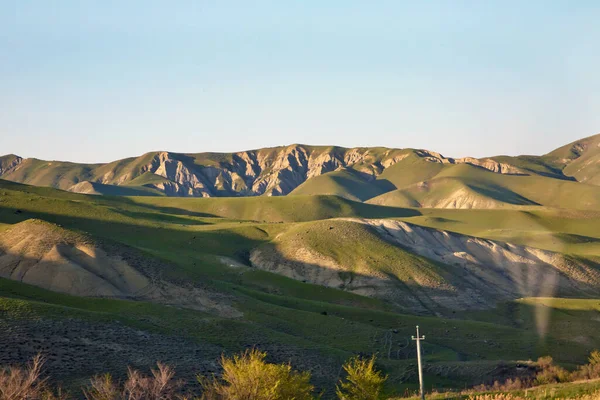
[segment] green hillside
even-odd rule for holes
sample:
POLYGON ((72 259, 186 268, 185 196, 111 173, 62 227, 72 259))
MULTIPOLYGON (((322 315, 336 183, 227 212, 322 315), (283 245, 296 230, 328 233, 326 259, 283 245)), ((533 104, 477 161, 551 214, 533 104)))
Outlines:
POLYGON ((509 163, 523 169, 539 175, 553 177, 561 179, 568 179, 595 185, 600 183, 598 161, 600 158, 600 134, 576 141, 561 147, 543 156, 523 156, 511 157, 507 156, 493 157, 497 161, 509 163))
POLYGON ((255 221, 278 222, 307 221, 332 218, 347 217, 380 218, 410 216, 420 214, 416 210, 394 207, 384 207, 356 202, 336 196, 321 195, 315 196, 297 195, 299 196, 279 197, 222 198, 191 199, 187 198, 130 198, 132 202, 139 205, 181 209, 186 212, 197 213, 225 218, 255 221))
POLYGON ((132 185, 122 186, 94 183, 87 181, 83 181, 69 188, 69 191, 85 194, 116 196, 164 196, 164 193, 156 189, 139 185, 132 185))
POLYGON ((397 163, 386 169, 378 178, 392 183, 398 189, 402 189, 433 178, 443 170, 451 165, 432 162, 428 162, 411 151, 397 163))
POLYGON ((596 211, 579 211, 564 209, 556 209, 541 207, 527 207, 522 209, 491 209, 487 210, 459 209, 423 209, 419 216, 405 218, 406 221, 429 227, 451 231, 469 235, 525 245, 564 253, 594 256, 600 256, 600 213, 596 211))
POLYGON ((370 199, 367 203, 391 206, 438 208, 502 208, 520 206, 540 205, 550 207, 589 210, 600 210, 600 187, 566 180, 552 178, 536 175, 527 176, 505 175, 491 172, 481 168, 465 164, 446 167, 432 179, 370 199))
POLYGON ((362 176, 357 172, 353 170, 342 170, 325 174, 308 180, 291 192, 290 195, 334 195, 346 198, 355 201, 363 201, 377 196, 387 191, 396 188, 386 181, 369 179, 362 176))

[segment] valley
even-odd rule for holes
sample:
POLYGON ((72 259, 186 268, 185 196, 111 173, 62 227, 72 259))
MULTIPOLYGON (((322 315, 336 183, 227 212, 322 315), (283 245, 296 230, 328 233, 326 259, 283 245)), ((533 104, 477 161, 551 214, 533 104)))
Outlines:
POLYGON ((430 151, 371 148, 348 149, 297 145, 229 154, 204 153, 192 155, 159 152, 106 164, 80 164, 2 156, 0 167, 0 334, 0 364, 23 363, 40 351, 48 356, 47 366, 54 379, 68 387, 78 387, 88 376, 108 371, 122 378, 128 365, 147 371, 158 360, 175 365, 182 378, 193 382, 195 373, 219 373, 218 358, 254 347, 267 352, 271 362, 291 362, 294 368, 311 372, 314 386, 331 396, 343 362, 354 354, 378 354, 378 365, 389 377, 389 384, 397 393, 417 388, 416 351, 410 339, 417 324, 428 337, 424 344, 425 376, 428 387, 455 389, 510 378, 522 363, 548 354, 568 369, 585 362, 590 351, 600 347, 600 193, 598 164, 600 136, 594 136, 541 156, 450 159, 430 151))

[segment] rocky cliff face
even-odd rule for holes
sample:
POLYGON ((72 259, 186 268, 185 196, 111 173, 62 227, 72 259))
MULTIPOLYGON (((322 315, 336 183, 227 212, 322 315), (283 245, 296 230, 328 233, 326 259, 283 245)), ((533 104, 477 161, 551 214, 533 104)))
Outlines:
MULTIPOLYGON (((159 182, 152 182, 145 185, 161 190, 168 195, 205 197, 222 196, 251 196, 264 195, 273 196, 286 195, 308 179, 342 168, 350 167, 358 171, 367 179, 374 179, 386 168, 390 167, 403 158, 402 150, 357 148, 353 149, 331 148, 319 148, 297 145, 282 148, 255 150, 233 153, 224 160, 215 163, 210 160, 204 159, 203 155, 187 155, 165 152, 156 153, 148 162, 139 168, 138 174, 151 173, 165 179, 159 182)), ((99 179, 100 184, 125 184, 136 177, 130 173, 118 177, 113 174, 106 174, 99 179)))

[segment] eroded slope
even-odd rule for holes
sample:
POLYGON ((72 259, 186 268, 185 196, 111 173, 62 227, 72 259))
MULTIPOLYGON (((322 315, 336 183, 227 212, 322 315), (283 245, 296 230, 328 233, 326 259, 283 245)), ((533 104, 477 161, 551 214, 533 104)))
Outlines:
POLYGON ((417 226, 394 220, 334 220, 301 224, 279 236, 273 243, 254 249, 250 259, 254 267, 278 273, 295 279, 340 289, 367 296, 382 298, 413 311, 442 313, 447 310, 481 309, 493 307, 497 302, 529 296, 591 296, 600 294, 600 273, 593 262, 564 256, 558 253, 483 239, 417 226))
POLYGON ((162 271, 169 266, 159 261, 143 255, 140 252, 126 246, 97 241, 89 235, 80 234, 40 220, 27 220, 0 231, 0 277, 18 281, 54 291, 78 296, 135 299, 175 305, 216 313, 228 317, 242 315, 229 305, 228 299, 214 292, 189 284, 185 285, 165 278, 162 271))

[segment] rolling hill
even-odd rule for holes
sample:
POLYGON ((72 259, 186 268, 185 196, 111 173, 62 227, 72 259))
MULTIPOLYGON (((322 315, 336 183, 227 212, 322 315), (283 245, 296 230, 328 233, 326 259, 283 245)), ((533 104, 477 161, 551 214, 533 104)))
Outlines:
POLYGON ((462 164, 446 168, 431 179, 414 184, 405 188, 389 192, 368 200, 369 203, 382 205, 412 207, 437 208, 498 208, 507 207, 541 205, 549 207, 596 210, 600 208, 600 186, 536 175, 519 176, 515 175, 501 175, 470 165, 462 164))

